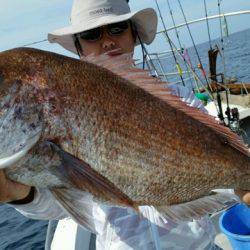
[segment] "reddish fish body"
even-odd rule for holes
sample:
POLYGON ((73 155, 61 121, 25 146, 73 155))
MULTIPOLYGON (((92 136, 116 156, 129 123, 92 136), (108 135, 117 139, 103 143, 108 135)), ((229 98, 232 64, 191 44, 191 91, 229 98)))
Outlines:
MULTIPOLYGON (((15 130, 8 131, 10 135, 24 141, 23 137, 36 130, 41 131, 38 144, 44 141, 52 141, 64 151, 86 163, 94 170, 94 174, 98 174, 103 177, 103 181, 113 185, 129 200, 135 205, 152 205, 158 207, 191 201, 206 195, 214 188, 243 188, 250 191, 250 165, 248 149, 244 146, 237 136, 224 127, 220 125, 211 117, 194 108, 189 107, 173 96, 156 80, 145 75, 141 77, 142 71, 130 68, 118 70, 111 64, 105 65, 117 72, 114 73, 102 67, 87 62, 83 62, 51 53, 30 49, 19 49, 0 53, 0 96, 1 104, 5 111, 0 120, 7 114, 10 107, 16 107, 13 113, 21 128, 26 130, 25 135, 15 136, 15 130)), ((74 184, 94 194, 97 199, 109 201, 109 196, 100 191, 94 190, 95 180, 86 184, 80 183, 76 173, 67 177, 74 178, 74 184)), ((24 179, 23 183, 44 186, 38 181, 24 179)), ((6 150, 2 150, 3 157, 10 154, 6 150)), ((9 150, 11 146, 3 146, 9 150)), ((15 120, 9 119, 13 124, 15 120)), ((31 148, 29 155, 33 152, 31 148)))

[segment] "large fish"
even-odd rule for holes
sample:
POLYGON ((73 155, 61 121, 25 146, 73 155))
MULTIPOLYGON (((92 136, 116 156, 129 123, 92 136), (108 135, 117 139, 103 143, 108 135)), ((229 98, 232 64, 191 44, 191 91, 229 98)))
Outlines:
POLYGON ((217 188, 238 188, 250 191, 250 169, 249 150, 233 132, 216 122, 214 118, 194 108, 188 106, 171 93, 158 79, 149 76, 142 70, 133 68, 130 61, 123 63, 119 57, 111 61, 98 59, 99 66, 52 53, 31 49, 20 49, 0 52, 0 167, 6 169, 7 176, 12 179, 33 186, 49 188, 63 207, 75 218, 86 222, 88 218, 74 207, 73 198, 69 195, 71 188, 91 193, 97 201, 120 206, 129 206, 136 209, 141 205, 152 205, 162 213, 174 219, 196 218, 237 203, 237 198, 220 194, 210 195, 211 190, 217 188))

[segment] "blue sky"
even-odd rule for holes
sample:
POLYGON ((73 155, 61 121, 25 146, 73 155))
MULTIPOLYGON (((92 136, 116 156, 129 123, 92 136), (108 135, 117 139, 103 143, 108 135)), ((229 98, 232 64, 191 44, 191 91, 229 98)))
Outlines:
MULTIPOLYGON (((45 39, 49 31, 68 25, 71 8, 72 0, 21 0, 0 0, 0 38, 0 51, 24 45, 28 43, 45 39)), ((185 12, 188 19, 196 19, 204 16, 203 0, 181 0, 185 12)), ((250 15, 239 16, 228 18, 229 30, 231 33, 250 28, 250 15)), ((243 10, 250 10, 250 0, 222 0, 222 12, 229 12, 243 10)), ((205 42, 208 38, 205 23, 192 26, 192 32, 196 43, 205 42)), ((148 7, 156 8, 154 0, 130 0, 131 10, 137 10, 148 7)), ((172 25, 166 0, 158 0, 161 7, 162 13, 167 27, 173 26, 172 25)), ((35 47, 69 55, 65 50, 56 45, 52 45, 46 42, 33 47, 35 47)), ((183 19, 176 0, 169 0, 177 23, 182 23, 183 19)), ((167 50, 169 46, 161 39, 158 39, 148 48, 150 51, 167 50)), ((207 0, 208 10, 208 15, 213 15, 218 13, 217 0, 207 0)), ((211 35, 214 39, 219 36, 218 20, 210 21, 211 29, 211 35)), ((179 31, 182 43, 187 47, 192 44, 184 28, 179 31)), ((162 29, 161 21, 159 20, 158 30, 162 29)), ((169 35, 174 39, 174 33, 169 35)))

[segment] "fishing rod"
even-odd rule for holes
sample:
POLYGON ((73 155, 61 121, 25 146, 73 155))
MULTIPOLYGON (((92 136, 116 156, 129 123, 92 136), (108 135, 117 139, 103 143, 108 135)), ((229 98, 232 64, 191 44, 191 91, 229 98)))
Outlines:
POLYGON ((211 92, 212 92, 212 89, 207 78, 203 65, 201 61, 201 59, 198 52, 197 48, 192 35, 188 22, 181 3, 180 0, 177 0, 179 4, 179 6, 181 10, 183 17, 185 21, 186 26, 188 30, 190 37, 192 41, 193 46, 195 50, 199 63, 200 67, 201 67, 202 73, 211 92))
POLYGON ((221 1, 223 0, 219 0, 217 1, 218 5, 218 12, 220 13, 218 13, 220 17, 219 16, 220 31, 221 39, 222 49, 221 47, 222 53, 222 61, 224 73, 224 79, 226 79, 226 66, 225 57, 224 42, 222 30, 222 26, 221 13, 221 1))
MULTIPOLYGON (((187 64, 189 68, 189 69, 197 79, 197 81, 199 81, 201 85, 207 92, 211 100, 215 103, 215 107, 217 111, 218 115, 220 111, 219 109, 221 108, 217 106, 215 102, 215 98, 214 97, 206 86, 206 85, 203 84, 203 82, 197 74, 193 70, 190 66, 191 65, 187 64)), ((175 44, 170 40, 170 42, 178 55, 184 60, 184 57, 180 51, 179 53, 179 51, 175 44)), ((165 33, 162 34, 166 35, 165 33)))
POLYGON ((140 43, 142 49, 143 65, 143 69, 145 69, 145 61, 146 63, 148 68, 150 71, 152 66, 153 71, 154 69, 154 74, 157 78, 158 76, 159 75, 155 66, 151 57, 142 41, 139 35, 137 34, 138 39, 140 43), (147 58, 148 56, 150 64, 148 62, 147 58), (151 67, 150 66, 151 64, 151 67))
POLYGON ((21 45, 21 47, 25 47, 37 44, 43 43, 48 41, 48 39, 44 39, 42 40, 41 40, 33 42, 27 44, 21 45))
MULTIPOLYGON (((219 83, 216 83, 217 101, 219 107, 219 111, 218 116, 223 123, 225 124, 224 117, 221 104, 221 97, 218 90, 217 85, 219 83)), ((206 0, 204 0, 204 5, 206 18, 207 28, 209 40, 210 47, 210 51, 213 51, 212 44, 211 40, 210 31, 208 20, 207 7, 206 0)), ((228 91, 226 88, 226 103, 227 107, 226 114, 228 119, 229 125, 231 121, 230 109, 229 104, 228 91)), ((221 20, 220 23, 220 27, 221 33, 222 43, 223 45, 222 29, 221 20)), ((220 5, 220 0, 218 0, 219 12, 219 16, 221 16, 220 5)), ((225 70, 225 61, 223 65, 224 67, 224 72, 225 70)), ((224 45, 223 47, 223 53, 224 51, 224 45)), ((215 75, 215 79, 216 81, 216 77, 215 75)), ((219 18, 220 20, 222 19, 220 18, 219 18)))
POLYGON ((208 20, 208 16, 207 7, 206 0, 204 0, 205 15, 206 19, 207 28, 209 41, 210 47, 211 51, 212 49, 212 44, 211 40, 210 29, 208 20))
POLYGON ((166 28, 165 23, 162 16, 159 5, 157 0, 155 0, 156 5, 162 22, 165 32, 165 34, 166 36, 171 49, 172 54, 175 61, 177 70, 181 79, 181 81, 183 85, 184 87, 185 85, 185 83, 182 75, 183 73, 183 72, 178 62, 174 52, 170 37, 169 36, 166 28))
MULTIPOLYGON (((216 96, 218 107, 217 114, 220 120, 225 124, 223 112, 222 107, 221 97, 218 89, 217 84, 216 73, 212 74, 212 72, 216 71, 216 58, 215 61, 215 69, 212 70, 211 67, 211 60, 215 57, 212 57, 213 54, 214 56, 214 51, 212 45, 211 39, 210 30, 208 19, 208 15, 207 6, 206 0, 204 0, 203 3, 204 5, 206 22, 208 35, 210 48, 209 53, 208 51, 209 57, 210 71, 210 75, 211 79, 216 81, 216 96), (211 53, 211 57, 210 56, 211 53)), ((229 109, 228 102, 228 96, 226 91, 227 103, 227 110, 229 109)), ((217 49, 215 52, 216 57, 215 58, 217 57, 217 49)))
POLYGON ((166 82, 168 82, 167 74, 165 74, 163 65, 162 64, 159 56, 156 52, 156 55, 155 55, 157 59, 158 64, 163 75, 163 77, 164 77, 166 82))
MULTIPOLYGON (((222 49, 221 47, 222 52, 222 56, 223 72, 224 78, 223 76, 222 81, 223 83, 226 79, 226 68, 225 55, 224 42, 222 30, 221 10, 221 4, 222 0, 219 0, 217 1, 218 5, 218 13, 220 17, 219 16, 220 31, 221 39, 222 49)), ((226 91, 226 100, 227 108, 226 113, 228 120, 228 124, 230 128, 230 123, 231 119, 230 110, 229 104, 228 91, 226 91)), ((219 93, 218 92, 217 95, 217 99, 219 95, 219 93)), ((222 116, 223 118, 223 113, 222 116)), ((225 19, 225 16, 224 17, 225 19)))
POLYGON ((173 12, 171 8, 169 0, 167 0, 167 2, 169 10, 173 25, 175 32, 179 45, 180 49, 182 48, 182 44, 181 44, 178 31, 176 27, 176 23, 174 18, 173 16, 173 12))
MULTIPOLYGON (((172 21, 173 24, 175 28, 174 28, 176 36, 178 41, 179 47, 181 50, 183 55, 183 47, 181 43, 178 31, 176 27, 176 23, 174 18, 172 9, 171 8, 169 0, 167 0, 167 2, 170 14, 172 21)), ((184 62, 188 76, 188 77, 190 80, 191 85, 193 85, 193 83, 191 79, 190 73, 187 66, 187 62, 185 56, 184 58, 184 62)), ((195 80, 196 82, 196 78, 194 78, 195 80)))
MULTIPOLYGON (((187 64, 189 68, 189 69, 197 79, 200 83, 203 88, 207 91, 209 96, 210 96, 211 100, 214 100, 214 97, 213 96, 208 89, 203 83, 203 82, 200 77, 196 74, 190 66, 191 65, 187 64)), ((171 43, 177 54, 184 60, 184 56, 179 51, 174 43, 170 40, 171 43)), ((166 34, 164 33, 163 33, 164 35, 166 34)))
MULTIPOLYGON (((193 37, 188 23, 182 6, 180 0, 178 0, 179 5, 185 21, 188 31, 192 41, 194 47, 198 58, 200 67, 201 67, 202 73, 211 92, 212 92, 212 90, 211 86, 210 86, 204 69, 198 52, 196 45, 195 45, 193 37)), ((216 107, 218 116, 221 121, 225 124, 221 101, 221 97, 217 88, 217 102, 218 108, 215 104, 216 107)), ((204 4, 206 17, 207 27, 209 39, 210 49, 212 50, 211 36, 210 33, 209 25, 208 21, 207 8, 206 1, 204 0, 204 4)), ((209 94, 209 91, 208 92, 209 94)), ((212 97, 212 94, 211 95, 212 97)))

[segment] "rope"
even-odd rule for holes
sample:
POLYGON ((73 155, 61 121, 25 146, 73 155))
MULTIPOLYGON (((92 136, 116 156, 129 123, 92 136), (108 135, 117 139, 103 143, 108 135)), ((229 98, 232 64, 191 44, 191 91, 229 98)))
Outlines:
MULTIPOLYGON (((165 34, 169 43, 171 50, 173 56, 176 64, 177 70, 179 71, 180 66, 175 55, 171 41, 171 40, 169 36, 166 28, 165 23, 161 14, 160 7, 159 9, 158 1, 156 0, 155 1, 161 20, 165 31, 165 34)), ((185 85, 185 83, 181 74, 178 76, 180 76, 182 84, 183 84, 184 87, 185 85)))

